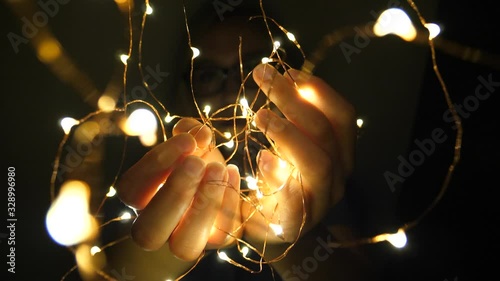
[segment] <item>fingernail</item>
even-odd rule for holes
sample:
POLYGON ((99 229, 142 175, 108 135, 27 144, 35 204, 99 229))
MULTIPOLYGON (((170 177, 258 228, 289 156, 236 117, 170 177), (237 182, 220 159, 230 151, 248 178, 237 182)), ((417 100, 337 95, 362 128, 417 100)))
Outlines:
POLYGON ((202 175, 205 169, 205 164, 203 160, 197 157, 187 157, 184 161, 183 165, 184 169, 184 172, 189 176, 193 178, 200 178, 202 175))
POLYGON ((278 118, 270 113, 269 112, 268 110, 262 109, 264 110, 261 110, 257 113, 257 117, 261 120, 264 125, 264 130, 269 130, 276 133, 283 131, 286 125, 280 118, 278 118))
POLYGON ((262 84, 270 81, 273 77, 274 71, 273 72, 274 68, 272 66, 265 64, 259 64, 254 70, 254 71, 256 74, 256 76, 262 80, 261 82, 262 84))
POLYGON ((213 168, 210 171, 205 178, 209 181, 221 181, 225 180, 227 175, 227 171, 225 167, 221 164, 221 167, 213 168))
POLYGON ((181 152, 185 153, 188 152, 192 152, 196 147, 195 141, 194 140, 192 136, 191 137, 188 133, 184 133, 178 136, 181 138, 179 142, 178 143, 178 148, 179 148, 181 152), (185 135, 186 136, 181 136, 181 135, 185 135))
POLYGON ((260 150, 258 156, 257 155, 258 163, 259 167, 263 170, 262 171, 268 172, 271 168, 270 162, 272 161, 272 153, 266 150, 260 150))

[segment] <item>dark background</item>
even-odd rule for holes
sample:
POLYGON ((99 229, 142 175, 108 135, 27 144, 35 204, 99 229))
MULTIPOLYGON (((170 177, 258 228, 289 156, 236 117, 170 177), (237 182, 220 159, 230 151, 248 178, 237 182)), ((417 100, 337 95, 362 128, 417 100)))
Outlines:
MULTIPOLYGON (((337 50, 332 51, 332 63, 327 61, 319 67, 318 74, 348 96, 364 116, 367 126, 360 141, 360 175, 368 174, 354 185, 352 194, 348 193, 356 218, 363 224, 362 231, 367 235, 389 230, 415 218, 429 205, 438 193, 452 159, 455 132, 442 116, 447 109, 443 94, 433 72, 427 49, 402 42, 398 38, 388 37, 374 40, 348 65, 337 50), (382 176, 383 171, 395 169, 398 155, 406 156, 414 149, 413 140, 428 138, 434 128, 443 128, 449 137, 395 192, 390 192, 382 176)), ((1 45, 2 111, 3 167, 15 166, 17 182, 16 207, 18 221, 16 225, 16 276, 1 280, 59 280, 66 271, 74 265, 73 256, 48 236, 44 222, 50 201, 49 185, 56 149, 63 135, 58 123, 63 116, 82 117, 93 110, 72 87, 62 82, 38 59, 30 45, 20 44, 19 54, 15 54, 6 36, 10 32, 21 33, 20 15, 14 13, 10 6, 24 1, 2 1, 0 11, 2 40, 1 45)), ((499 187, 495 174, 499 169, 496 133, 500 128, 496 113, 499 99, 497 90, 463 121, 464 134, 461 159, 447 192, 435 209, 416 227, 409 232, 407 248, 398 250, 385 243, 366 246, 372 258, 380 267, 382 274, 380 280, 493 280, 499 275, 493 262, 498 261, 497 198, 494 192, 499 187)), ((127 50, 127 28, 113 1, 73 1, 61 6, 60 12, 48 24, 78 65, 94 82, 98 89, 103 89, 120 65, 117 55, 127 50)), ((444 25, 441 37, 473 47, 500 53, 498 10, 495 1, 456 1, 443 0, 430 3, 417 2, 428 21, 444 25)), ((312 50, 323 34, 338 27, 372 20, 368 11, 386 8, 386 1, 337 1, 330 3, 293 1, 282 7, 282 17, 292 29, 306 50, 312 50)), ((454 102, 460 104, 475 92, 479 76, 488 77, 491 73, 493 81, 500 81, 499 69, 475 64, 438 52, 438 64, 454 102)), ((162 14, 159 2, 156 15, 176 14, 176 17, 151 17, 152 27, 164 25, 164 29, 153 29, 145 42, 158 42, 150 45, 151 51, 145 59, 162 61, 167 71, 176 71, 168 56, 163 57, 157 52, 169 46, 168 36, 183 31, 180 4, 162 14)), ((1 239, 2 254, 5 260, 6 240, 1 239)))

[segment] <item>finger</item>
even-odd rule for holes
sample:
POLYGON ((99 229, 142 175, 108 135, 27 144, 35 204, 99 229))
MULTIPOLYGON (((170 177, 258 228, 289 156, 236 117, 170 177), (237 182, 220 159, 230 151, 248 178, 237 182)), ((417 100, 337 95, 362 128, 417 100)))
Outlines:
POLYGON ((155 194, 158 188, 165 180, 177 161, 182 157, 193 152, 197 146, 194 139, 190 134, 180 134, 156 146, 147 153, 136 163, 123 174, 116 186, 119 198, 126 204, 136 209, 143 209, 155 194))
POLYGON ((195 139, 199 150, 205 150, 211 148, 212 140, 212 132, 208 126, 202 124, 196 120, 192 118, 184 118, 175 124, 173 131, 174 136, 178 134, 185 133, 190 133, 195 139))
POLYGON ((172 234, 169 240, 170 249, 174 255, 183 260, 191 261, 199 257, 206 245, 216 217, 220 209, 225 189, 228 179, 228 172, 224 165, 216 162, 212 162, 207 165, 205 174, 190 206, 177 227, 172 234))
POLYGON ((307 90, 307 100, 321 111, 328 119, 332 126, 335 137, 339 145, 339 151, 343 164, 342 166, 346 169, 346 173, 349 174, 353 166, 356 135, 357 130, 355 122, 356 116, 354 107, 342 96, 321 79, 298 70, 293 69, 289 69, 285 76, 291 83, 296 83, 298 87, 307 90))
POLYGON ((309 136, 312 141, 318 145, 328 153, 333 153, 334 149, 330 142, 334 139, 333 132, 330 123, 324 114, 313 105, 302 98, 293 83, 280 74, 276 69, 269 65, 265 64, 261 64, 254 69, 253 76, 256 82, 273 103, 277 106, 284 116, 309 136))
POLYGON ((266 185, 265 188, 270 190, 266 193, 271 193, 275 191, 285 184, 288 179, 292 174, 292 170, 291 167, 285 160, 281 159, 268 150, 261 150, 257 156, 258 167, 261 174, 265 180, 263 181, 266 185))
POLYGON ((167 240, 190 205, 205 172, 205 162, 198 157, 189 155, 185 158, 180 166, 175 169, 169 177, 162 188, 158 191, 151 201, 134 222, 132 229, 132 238, 141 247, 148 250, 155 250, 161 247, 167 240))
POLYGON ((255 120, 258 128, 267 134, 275 143, 279 149, 279 153, 284 155, 301 173, 310 186, 325 186, 324 182, 328 182, 332 175, 331 169, 333 164, 329 156, 319 147, 311 143, 309 139, 289 121, 285 118, 281 118, 271 111, 266 109, 262 109, 257 112, 255 120))
POLYGON ((231 164, 227 166, 228 174, 228 184, 225 190, 221 209, 216 219, 208 242, 211 248, 218 248, 231 243, 234 239, 230 235, 238 237, 238 233, 233 233, 235 226, 240 223, 240 210, 239 205, 240 193, 240 174, 237 166, 231 164))

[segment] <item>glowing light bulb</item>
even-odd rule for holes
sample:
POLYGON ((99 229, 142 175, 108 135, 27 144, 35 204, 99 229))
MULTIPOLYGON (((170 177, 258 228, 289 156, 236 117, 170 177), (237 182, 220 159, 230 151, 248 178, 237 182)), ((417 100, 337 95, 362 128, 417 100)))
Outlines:
POLYGON ((206 115, 208 117, 209 114, 211 110, 211 107, 209 105, 205 105, 203 111, 206 115))
POLYGON ((232 140, 229 141, 224 143, 224 147, 225 145, 226 147, 232 149, 230 148, 234 148, 235 144, 236 143, 232 140))
POLYGON ((140 108, 142 109, 137 109, 133 111, 127 119, 125 125, 124 130, 128 135, 133 136, 147 135, 149 134, 156 133, 157 127, 157 122, 154 114, 149 110, 140 108))
POLYGON ((303 87, 305 88, 300 88, 298 91, 301 97, 308 101, 312 102, 316 101, 317 97, 315 92, 312 88, 308 87, 303 87))
POLYGON ((246 257, 249 252, 249 248, 245 246, 244 245, 241 249, 242 256, 245 257, 246 257))
POLYGON ((219 259, 223 260, 224 261, 228 261, 229 259, 229 258, 225 252, 221 251, 222 252, 218 252, 218 255, 219 259))
POLYGON ((286 34, 289 40, 295 42, 296 40, 296 38, 294 34, 290 32, 287 32, 286 34))
POLYGON ((116 191, 112 185, 109 189, 108 193, 105 195, 108 197, 112 197, 116 195, 116 191))
POLYGON ((362 127, 364 123, 363 119, 358 119, 357 118, 356 123, 359 129, 360 128, 362 127))
POLYGON ((273 46, 275 51, 280 48, 281 44, 281 42, 279 41, 274 41, 273 46))
POLYGON ((121 54, 123 55, 120 55, 120 59, 124 65, 127 65, 127 62, 129 58, 129 56, 125 54, 121 54))
POLYGON ((272 59, 271 59, 267 57, 263 57, 261 60, 262 65, 263 64, 268 64, 266 63, 272 62, 272 59))
POLYGON ((40 60, 46 63, 49 63, 54 61, 60 57, 62 52, 61 53, 61 48, 57 40, 51 39, 45 39, 38 45, 37 50, 37 54, 40 60))
POLYGON ((90 250, 91 255, 93 256, 97 253, 101 252, 101 249, 97 246, 93 246, 90 250))
POLYGON ((194 59, 198 57, 201 53, 199 49, 195 47, 191 47, 192 53, 193 51, 192 59, 194 59))
POLYGON ((250 115, 249 111, 250 113, 250 108, 248 102, 246 98, 241 98, 240 100, 240 104, 242 107, 242 114, 244 117, 248 117, 250 115))
POLYGON ((132 218, 132 215, 128 212, 125 211, 125 213, 124 211, 120 217, 121 220, 128 220, 132 218))
POLYGON ((399 229, 397 233, 393 234, 389 234, 386 239, 389 242, 395 247, 398 248, 402 248, 406 245, 407 241, 407 238, 405 232, 401 229, 399 229))
POLYGON ((441 30, 440 26, 436 24, 432 23, 428 23, 424 25, 428 30, 429 32, 429 39, 431 40, 438 36, 440 34, 441 30))
POLYGON ((285 169, 288 167, 288 163, 284 160, 283 159, 279 159, 279 164, 280 168, 285 169))
POLYGON ((106 112, 110 112, 114 110, 116 106, 116 101, 111 97, 107 95, 104 95, 100 97, 98 101, 98 108, 103 111, 106 112))
POLYGON ((224 132, 223 134, 226 139, 231 139, 232 135, 230 132, 224 132))
POLYGON ((64 183, 57 197, 51 205, 46 215, 46 227, 53 240, 62 245, 68 246, 77 244, 92 237, 96 233, 97 227, 97 223, 93 217, 88 213, 90 194, 90 188, 86 183, 79 181, 73 180, 64 183))
POLYGON ((256 195, 257 199, 261 199, 265 196, 264 195, 260 189, 256 189, 256 195))
POLYGON ((411 41, 415 39, 417 34, 416 30, 410 19, 406 13, 402 10, 397 8, 388 9, 381 13, 374 26, 373 31, 375 35, 380 37, 384 36, 388 34, 393 34, 397 35, 406 41, 411 41))
POLYGON ((149 4, 148 2, 146 6, 146 11, 145 11, 147 15, 151 15, 153 13, 153 9, 152 8, 149 4))
POLYGON ((258 188, 258 184, 257 186, 258 181, 257 179, 251 176, 247 176, 245 180, 246 180, 247 184, 247 187, 252 190, 257 190, 258 188))
POLYGON ((276 236, 283 239, 283 228, 278 224, 270 223, 269 226, 274 232, 276 236))
POLYGON ((164 119, 166 123, 171 123, 175 118, 174 116, 173 118, 169 112, 166 117, 164 119))
POLYGON ((69 117, 64 117, 60 122, 60 124, 62 128, 65 133, 65 134, 69 134, 71 130, 72 127, 79 124, 80 122, 77 120, 73 118, 69 117))

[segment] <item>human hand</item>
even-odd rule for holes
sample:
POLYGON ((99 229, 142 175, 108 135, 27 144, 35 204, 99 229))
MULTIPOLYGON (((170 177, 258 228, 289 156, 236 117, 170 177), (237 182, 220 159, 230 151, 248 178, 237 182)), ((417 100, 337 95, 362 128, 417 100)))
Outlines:
POLYGON ((196 260, 204 249, 219 248, 231 243, 234 239, 226 234, 231 233, 238 237, 242 233, 232 233, 240 223, 239 191, 240 179, 238 168, 233 165, 225 165, 224 159, 218 150, 211 148, 212 131, 193 119, 182 119, 174 126, 173 137, 153 148, 124 173, 117 185, 118 196, 126 204, 138 210, 139 214, 132 226, 131 233, 133 239, 138 245, 147 250, 157 250, 168 241, 171 252, 182 260, 196 260))
POLYGON ((278 155, 268 150, 261 150, 257 158, 259 178, 264 195, 257 204, 246 201, 242 204, 242 218, 251 217, 245 225, 245 237, 252 241, 283 242, 292 242, 322 220, 329 209, 343 197, 346 178, 350 175, 353 165, 355 141, 356 137, 355 114, 353 106, 321 79, 292 69, 282 76, 273 66, 261 64, 254 69, 253 78, 270 100, 280 110, 284 117, 280 116, 268 109, 260 109, 256 114, 256 123, 259 129, 274 142, 278 155), (283 230, 283 239, 278 238, 269 227, 270 223, 279 224, 283 230), (301 89, 308 89, 310 96, 306 99, 300 95, 296 85, 301 89), (287 161, 294 168, 280 168, 280 159, 287 161), (302 226, 304 211, 306 215, 304 227, 302 226))

